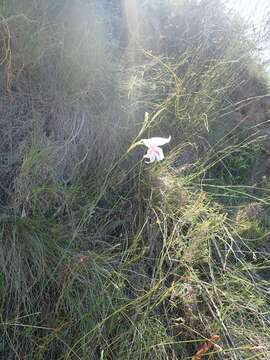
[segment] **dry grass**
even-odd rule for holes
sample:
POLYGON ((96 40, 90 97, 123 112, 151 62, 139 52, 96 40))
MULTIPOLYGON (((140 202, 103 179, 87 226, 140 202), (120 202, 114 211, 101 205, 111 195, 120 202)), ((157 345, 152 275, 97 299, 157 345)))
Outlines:
POLYGON ((1 111, 0 127, 1 143, 0 286, 1 326, 0 357, 7 359, 173 359, 198 359, 204 348, 206 357, 217 359, 268 359, 270 354, 269 307, 269 254, 267 248, 269 233, 269 184, 267 171, 254 176, 253 166, 266 153, 268 90, 264 75, 258 75, 253 44, 246 41, 242 28, 228 17, 220 7, 213 13, 213 2, 183 1, 178 8, 148 1, 137 9, 138 19, 150 19, 145 22, 131 20, 131 8, 120 24, 116 21, 118 10, 87 1, 65 2, 16 0, 0 4, 1 111), (137 142, 141 137, 156 135, 173 136, 164 162, 148 166, 141 161, 143 153, 137 142), (125 36, 125 20, 131 33, 125 36))

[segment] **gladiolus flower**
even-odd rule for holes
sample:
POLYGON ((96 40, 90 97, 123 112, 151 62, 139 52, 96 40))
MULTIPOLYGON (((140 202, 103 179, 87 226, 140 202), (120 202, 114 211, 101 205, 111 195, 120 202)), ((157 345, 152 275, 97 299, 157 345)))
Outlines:
POLYGON ((167 137, 169 138, 155 137, 147 139, 142 139, 141 142, 144 145, 148 148, 148 152, 143 157, 149 159, 149 161, 145 161, 145 163, 149 164, 155 161, 160 161, 164 159, 164 155, 163 150, 159 147, 170 142, 171 138, 171 136, 167 137))

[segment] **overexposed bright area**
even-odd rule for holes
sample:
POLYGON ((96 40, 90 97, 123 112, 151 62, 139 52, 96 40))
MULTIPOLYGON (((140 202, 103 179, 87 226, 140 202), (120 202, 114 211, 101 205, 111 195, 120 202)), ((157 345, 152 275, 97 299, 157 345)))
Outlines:
POLYGON ((267 14, 270 8, 270 2, 267 0, 225 0, 224 2, 226 6, 238 15, 248 22, 256 27, 261 27, 266 20, 267 14))

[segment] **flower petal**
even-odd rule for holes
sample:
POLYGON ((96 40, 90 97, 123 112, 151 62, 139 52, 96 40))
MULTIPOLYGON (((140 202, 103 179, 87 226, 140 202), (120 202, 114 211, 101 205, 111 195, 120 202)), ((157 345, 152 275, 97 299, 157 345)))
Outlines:
POLYGON ((153 154, 154 156, 153 151, 153 150, 149 148, 148 148, 147 152, 144 156, 144 158, 148 158, 152 157, 153 154))
POLYGON ((155 147, 155 156, 157 161, 160 161, 164 159, 164 154, 162 148, 158 147, 155 147))
POLYGON ((160 161, 164 159, 164 155, 163 150, 159 147, 150 147, 147 152, 144 156, 144 158, 150 158, 148 159, 150 160, 145 162, 148 163, 148 164, 154 162, 155 160, 160 161))
POLYGON ((142 143, 146 146, 148 147, 153 146, 161 146, 165 144, 170 142, 171 138, 171 136, 167 137, 169 138, 157 137, 155 137, 147 139, 142 139, 142 143))
POLYGON ((145 161, 146 164, 149 164, 155 161, 156 157, 155 153, 153 152, 151 151, 153 150, 148 149, 150 150, 148 150, 146 155, 144 155, 144 158, 149 158, 149 161, 145 161))

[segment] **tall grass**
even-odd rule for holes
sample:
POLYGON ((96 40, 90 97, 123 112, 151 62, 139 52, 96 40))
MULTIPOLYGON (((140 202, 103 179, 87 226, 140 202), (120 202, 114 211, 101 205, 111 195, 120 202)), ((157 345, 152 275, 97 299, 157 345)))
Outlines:
POLYGON ((67 2, 37 1, 32 3, 25 0, 1 3, 1 121, 1 183, 0 292, 1 320, 0 357, 4 359, 200 359, 197 351, 210 341, 205 358, 228 359, 268 359, 270 355, 269 335, 269 222, 268 218, 269 194, 268 168, 259 164, 267 158, 269 89, 262 70, 256 62, 255 47, 245 36, 244 29, 228 16, 218 1, 182 1, 177 5, 147 1, 122 11, 104 2, 85 1, 67 2), (136 142, 142 137, 172 134, 164 162, 147 166, 141 161, 144 149, 136 142), (131 21, 132 10, 136 9, 137 21, 131 21), (117 22, 119 13, 124 17, 117 22))

